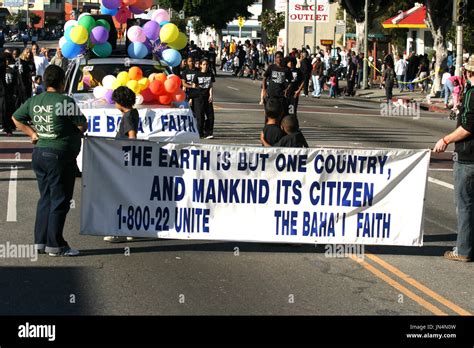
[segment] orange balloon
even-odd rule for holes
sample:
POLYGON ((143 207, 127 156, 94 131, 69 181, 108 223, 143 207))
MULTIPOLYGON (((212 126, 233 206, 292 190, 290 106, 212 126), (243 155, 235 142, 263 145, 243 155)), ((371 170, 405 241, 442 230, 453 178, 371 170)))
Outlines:
POLYGON ((172 100, 173 100, 172 96, 166 94, 158 97, 158 101, 163 105, 167 105, 171 104, 172 100))
POLYGON ((152 7, 153 3, 153 0, 137 0, 134 6, 139 8, 143 10, 146 10, 152 7))
POLYGON ((173 74, 168 76, 168 80, 173 80, 177 83, 178 87, 178 88, 182 88, 181 87, 182 82, 180 77, 176 75, 173 74))
POLYGON ((152 93, 157 96, 158 96, 164 93, 164 87, 162 82, 157 80, 155 80, 151 82, 149 88, 152 93))
POLYGON ((163 83, 167 80, 167 76, 163 73, 158 73, 160 74, 156 74, 154 79, 162 82, 163 83))
POLYGON ((176 102, 180 103, 186 100, 186 95, 184 91, 180 89, 174 94, 173 98, 176 102))
POLYGON ((172 94, 176 92, 179 87, 178 85, 174 79, 169 79, 165 81, 164 84, 165 91, 170 94, 172 94))
POLYGON ((138 67, 133 67, 129 69, 128 74, 129 72, 129 78, 132 80, 140 81, 143 77, 143 71, 138 67))
POLYGON ((122 0, 123 5, 127 6, 131 6, 136 4, 137 0, 122 0))

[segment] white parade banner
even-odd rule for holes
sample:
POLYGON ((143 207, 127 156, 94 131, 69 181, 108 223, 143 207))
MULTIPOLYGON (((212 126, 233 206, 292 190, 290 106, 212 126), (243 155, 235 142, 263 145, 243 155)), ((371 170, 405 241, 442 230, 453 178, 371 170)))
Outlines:
MULTIPOLYGON (((192 143, 199 140, 199 135, 196 121, 190 108, 142 108, 138 109, 140 121, 137 135, 138 139, 166 142, 192 143)), ((81 108, 81 111, 87 119, 88 123, 88 129, 85 135, 99 137, 115 137, 119 128, 122 117, 122 113, 118 110, 114 108, 81 108)), ((82 150, 78 156, 77 161, 79 169, 82 171, 82 150)))
POLYGON ((423 241, 422 232, 423 210, 430 156, 430 150, 413 150, 312 149, 267 148, 244 146, 179 144, 97 138, 86 138, 85 142, 81 228, 81 235, 109 236, 107 235, 183 239, 318 244, 348 244, 421 246, 423 241))

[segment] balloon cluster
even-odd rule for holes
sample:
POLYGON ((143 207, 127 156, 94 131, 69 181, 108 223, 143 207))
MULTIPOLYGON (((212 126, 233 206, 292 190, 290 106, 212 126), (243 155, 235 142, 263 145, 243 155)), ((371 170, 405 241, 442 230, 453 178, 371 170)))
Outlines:
POLYGON ((101 0, 101 13, 104 15, 110 15, 114 17, 116 21, 120 24, 124 24, 129 19, 133 17, 133 14, 140 14, 142 13, 153 5, 153 0, 101 0))
POLYGON ((93 92, 95 99, 104 99, 108 104, 113 104, 112 95, 114 90, 121 86, 125 86, 132 90, 136 95, 136 105, 140 105, 144 103, 158 103, 164 105, 169 105, 173 102, 182 103, 185 99, 185 94, 181 87, 181 79, 176 75, 171 75, 167 76, 162 73, 156 74, 152 74, 148 77, 143 77, 143 71, 138 67, 133 67, 126 71, 120 72, 116 77, 112 75, 105 76, 102 81, 102 85, 94 88, 93 92))
POLYGON ((63 56, 69 59, 73 59, 79 55, 85 53, 89 49, 99 57, 104 58, 109 56, 112 52, 112 46, 108 41, 109 37, 110 25, 105 19, 100 19, 96 21, 89 13, 83 13, 78 18, 78 20, 70 20, 65 23, 64 30, 64 35, 59 41, 59 46, 61 49, 63 56))
POLYGON ((159 60, 165 62, 168 66, 175 67, 179 65, 182 59, 181 55, 178 51, 186 47, 188 39, 186 35, 179 31, 178 27, 174 24, 169 22, 170 18, 169 14, 166 10, 158 9, 152 14, 152 20, 146 23, 142 26, 133 26, 128 29, 127 36, 131 43, 128 48, 128 53, 131 58, 143 58, 153 52, 159 60))

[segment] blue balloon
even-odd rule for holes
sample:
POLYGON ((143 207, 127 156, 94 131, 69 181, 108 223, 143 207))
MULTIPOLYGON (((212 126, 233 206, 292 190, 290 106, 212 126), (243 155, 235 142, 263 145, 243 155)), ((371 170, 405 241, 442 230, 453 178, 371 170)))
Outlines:
POLYGON ((128 54, 131 58, 135 58, 140 59, 145 58, 149 53, 148 49, 146 45, 140 42, 132 42, 128 47, 128 54))
POLYGON ((67 28, 64 34, 64 37, 69 41, 71 41, 70 37, 70 33, 73 28, 73 26, 71 26, 67 28))
POLYGON ((164 21, 159 23, 160 24, 160 28, 161 28, 165 25, 171 23, 168 21, 164 21))
POLYGON ((101 6, 100 10, 102 15, 108 15, 115 16, 118 12, 118 8, 113 9, 109 9, 103 6, 101 6))
POLYGON ((68 59, 72 59, 79 55, 81 52, 81 50, 82 46, 69 41, 65 43, 62 48, 62 53, 64 57, 68 59))
POLYGON ((180 65, 182 60, 181 54, 176 50, 172 49, 167 49, 162 52, 162 57, 165 62, 171 67, 175 67, 180 65))

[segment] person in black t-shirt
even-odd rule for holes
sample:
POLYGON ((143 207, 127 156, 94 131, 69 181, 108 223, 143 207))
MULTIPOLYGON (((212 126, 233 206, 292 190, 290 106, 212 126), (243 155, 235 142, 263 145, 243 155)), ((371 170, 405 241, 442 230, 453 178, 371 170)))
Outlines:
MULTIPOLYGON (((134 107, 136 100, 136 96, 134 92, 127 87, 123 86, 118 88, 113 92, 112 99, 115 103, 116 108, 123 114, 116 137, 116 139, 136 139, 139 125, 139 113, 134 107)), ((120 243, 133 240, 133 237, 113 236, 106 236, 103 241, 114 243, 120 243)))
POLYGON ((116 137, 118 139, 136 139, 138 130, 139 122, 139 114, 137 110, 133 108, 135 104, 136 100, 136 96, 134 92, 127 87, 123 86, 116 89, 113 93, 112 98, 115 103, 117 109, 122 112, 123 116, 122 117, 116 137))
POLYGON ((195 67, 195 62, 193 57, 188 57, 186 63, 187 64, 186 68, 182 71, 181 76, 183 86, 186 90, 186 97, 189 102, 191 107, 194 111, 193 99, 197 97, 199 92, 198 90, 193 88, 194 79, 195 75, 199 72, 195 67))
POLYGON ((299 129, 299 123, 297 117, 297 112, 299 100, 299 97, 303 89, 305 84, 303 75, 300 69, 296 67, 297 62, 295 57, 286 57, 285 60, 285 65, 291 69, 292 76, 292 80, 289 87, 288 91, 288 95, 289 115, 294 116, 297 124, 297 128, 299 129))
POLYGON ((278 120, 281 114, 280 105, 279 101, 274 98, 270 98, 267 103, 265 112, 266 118, 266 123, 264 128, 260 136, 260 140, 263 146, 270 147, 277 143, 285 134, 282 130, 279 124, 278 120))
POLYGON ((193 82, 193 87, 199 89, 199 95, 194 99, 195 115, 197 120, 200 138, 213 139, 214 119, 213 96, 213 83, 215 83, 215 78, 213 74, 209 69, 209 62, 206 58, 201 61, 201 71, 196 73, 193 82))
POLYGON ((282 116, 288 114, 288 102, 287 100, 288 92, 293 76, 289 68, 283 64, 283 52, 277 52, 275 56, 275 64, 269 66, 264 75, 263 84, 262 82, 263 93, 265 100, 271 97, 277 98, 280 101, 283 113, 282 116), (268 83, 268 89, 267 86, 267 81, 268 83))
POLYGON ((286 116, 281 123, 281 127, 287 135, 280 139, 274 146, 277 147, 306 148, 310 148, 305 138, 300 130, 298 130, 296 123, 295 118, 291 116, 286 116))

